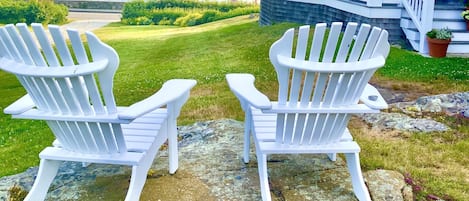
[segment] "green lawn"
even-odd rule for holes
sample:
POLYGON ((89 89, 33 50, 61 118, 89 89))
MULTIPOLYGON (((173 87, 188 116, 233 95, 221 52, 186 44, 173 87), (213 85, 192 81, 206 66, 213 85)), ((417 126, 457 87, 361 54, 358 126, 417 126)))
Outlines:
MULTIPOLYGON (((120 56, 121 64, 116 76, 114 90, 118 105, 128 105, 144 98, 158 90, 164 81, 173 78, 187 78, 196 79, 198 83, 191 93, 191 97, 181 113, 178 123, 184 125, 199 121, 226 118, 243 120, 243 114, 236 99, 229 90, 224 78, 226 73, 240 72, 255 74, 257 87, 272 99, 276 98, 276 75, 268 59, 268 48, 288 28, 297 25, 284 23, 260 27, 256 20, 243 16, 236 18, 189 28, 152 26, 133 27, 116 24, 94 31, 100 38, 116 49, 120 56)), ((457 200, 469 200, 469 156, 469 125, 465 123, 459 124, 452 118, 440 119, 451 123, 453 130, 445 133, 421 134, 402 133, 395 137, 382 137, 375 135, 368 135, 369 130, 358 127, 352 129, 354 135, 362 148, 362 167, 366 170, 380 168, 396 170, 404 174, 408 173, 423 186, 425 192, 439 196, 448 195, 457 200)), ((432 94, 462 91, 469 91, 469 58, 448 58, 438 59, 426 58, 412 52, 393 47, 385 67, 380 69, 375 75, 373 82, 385 84, 399 90, 418 90, 432 94)), ((44 123, 21 120, 13 120, 8 116, 0 114, 0 177, 21 172, 29 167, 38 165, 38 153, 42 148, 51 144, 53 138, 44 123)), ((25 93, 12 75, 0 72, 2 83, 0 87, 0 110, 4 108, 25 93)))

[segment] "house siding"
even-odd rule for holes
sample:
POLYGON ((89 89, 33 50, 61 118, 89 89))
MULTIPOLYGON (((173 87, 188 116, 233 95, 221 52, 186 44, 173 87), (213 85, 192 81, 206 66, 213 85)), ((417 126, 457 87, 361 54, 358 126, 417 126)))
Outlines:
POLYGON ((356 14, 350 13, 324 5, 320 5, 298 2, 294 2, 286 0, 261 0, 261 10, 259 23, 262 25, 269 25, 281 22, 293 22, 303 24, 314 24, 324 22, 329 24, 336 21, 351 22, 365 23, 386 29, 389 33, 389 40, 393 43, 398 43, 403 41, 404 34, 400 27, 400 19, 376 19, 364 17, 356 14))

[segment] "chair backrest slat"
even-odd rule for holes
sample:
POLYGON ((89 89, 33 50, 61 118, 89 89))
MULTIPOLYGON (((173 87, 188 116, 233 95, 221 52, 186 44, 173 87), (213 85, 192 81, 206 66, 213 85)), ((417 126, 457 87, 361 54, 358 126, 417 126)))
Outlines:
MULTIPOLYGON (((320 24, 316 24, 314 31, 313 38, 312 42, 311 47, 322 47, 324 41, 324 37, 326 32, 327 24, 325 23, 318 23, 320 24)), ((310 48, 310 52, 309 61, 319 61, 321 54, 322 48, 310 48)))
POLYGON ((365 60, 371 58, 372 54, 375 49, 381 34, 381 29, 377 27, 373 27, 366 43, 362 54, 360 58, 360 60, 365 60))
POLYGON ((337 56, 335 60, 335 62, 343 62, 347 61, 348 54, 354 39, 354 38, 358 24, 357 23, 349 22, 346 27, 345 31, 343 34, 343 35, 337 56))
POLYGON ((333 62, 334 60, 335 54, 342 28, 342 23, 340 22, 335 22, 331 25, 327 41, 326 46, 324 50, 324 55, 322 61, 323 62, 333 62))
POLYGON ((25 43, 22 39, 16 32, 16 28, 12 25, 11 24, 5 26, 6 30, 9 34, 11 39, 15 46, 18 54, 19 54, 19 57, 23 63, 30 65, 34 65, 34 63, 31 55, 26 47, 25 43))
POLYGON ((46 121, 46 122, 53 132, 60 143, 66 147, 76 147, 76 144, 68 138, 67 138, 65 133, 59 121, 46 121))
POLYGON ((93 136, 94 141, 100 153, 109 153, 108 145, 105 141, 104 133, 101 131, 99 123, 90 122, 88 125, 93 136))
POLYGON ((63 65, 66 66, 70 66, 74 65, 74 62, 65 40, 65 39, 60 29, 57 25, 49 25, 49 31, 51 35, 57 49, 58 55, 59 55, 63 65))
POLYGON ((118 148, 115 142, 114 136, 109 134, 114 132, 113 131, 110 125, 110 124, 101 123, 100 125, 99 123, 100 128, 103 133, 110 133, 106 135, 103 135, 104 139, 105 144, 106 142, 107 148, 109 153, 116 153, 118 152, 118 148))
POLYGON ((96 114, 105 114, 105 112, 106 112, 100 96, 98 87, 93 75, 86 75, 88 76, 84 76, 85 84, 86 82, 87 91, 89 94, 91 102, 93 106, 93 109, 96 114))
POLYGON ((56 111, 56 112, 60 112, 62 114, 66 114, 64 115, 70 114, 70 111, 66 103, 65 98, 61 92, 60 86, 58 85, 56 80, 53 78, 44 78, 44 80, 47 86, 48 86, 51 93, 51 97, 55 102, 57 106, 56 111))
POLYGON ((5 28, 1 28, 3 29, 0 29, 0 36, 2 39, 2 47, 3 45, 5 49, 4 49, 6 54, 4 54, 4 57, 9 59, 14 60, 18 62, 22 62, 22 58, 19 54, 17 47, 14 44, 9 34, 5 28))
POLYGON ((23 23, 20 23, 16 25, 16 26, 30 52, 33 60, 34 61, 36 66, 41 66, 45 67, 48 65, 47 64, 43 57, 41 53, 41 51, 34 40, 30 32, 27 27, 27 25, 23 23))
POLYGON ((304 107, 306 111, 311 108, 334 108, 357 104, 360 96, 371 77, 379 66, 372 69, 366 68, 359 62, 379 56, 386 57, 389 51, 389 45, 386 31, 366 24, 348 23, 343 33, 342 23, 332 23, 327 35, 326 24, 322 23, 316 25, 313 36, 309 36, 311 32, 307 26, 301 26, 296 35, 293 29, 287 30, 281 39, 275 42, 270 49, 269 57, 277 72, 279 84, 278 105, 284 105, 286 112, 277 113, 276 143, 308 145, 315 145, 333 143, 339 141, 350 118, 350 114, 338 112, 316 113, 298 113, 298 107, 304 107), (331 67, 330 72, 328 69, 314 70, 315 66, 311 68, 290 66, 284 63, 280 64, 278 54, 302 62, 310 61, 314 62, 339 64, 343 63, 354 64, 353 69, 340 71, 331 67), (288 107, 292 107, 292 112, 288 112, 288 107), (309 57, 305 56, 309 50, 309 57), (294 41, 298 42, 293 45, 294 41), (310 47, 306 46, 311 43, 310 47))
POLYGON ((49 89, 49 88, 45 82, 42 78, 43 77, 31 77, 32 80, 34 84, 34 87, 38 89, 37 90, 39 94, 38 98, 42 99, 42 102, 44 102, 46 107, 47 108, 41 108, 42 110, 49 111, 53 113, 57 113, 59 110, 58 106, 55 103, 55 101, 49 89))
POLYGON ((68 35, 71 42, 74 53, 79 64, 85 64, 89 63, 89 58, 88 60, 87 54, 82 42, 78 31, 76 30, 71 29, 67 30, 68 35))
POLYGON ((326 86, 326 82, 329 77, 327 73, 316 73, 318 74, 315 85, 313 96, 312 101, 312 105, 313 107, 317 107, 320 106, 325 92, 326 86))
POLYGON ((357 36, 356 36, 352 50, 349 56, 348 62, 351 62, 358 61, 362 52, 364 48, 364 45, 368 37, 369 31, 370 33, 371 26, 367 24, 362 24, 359 29, 357 36))
POLYGON ((300 105, 302 106, 306 106, 310 103, 311 99, 311 95, 313 91, 314 80, 316 76, 317 75, 313 72, 306 72, 305 75, 303 84, 303 88, 301 94, 302 94, 301 97, 300 105))
POLYGON ((70 81, 72 85, 72 89, 71 87, 72 92, 77 99, 80 107, 80 111, 86 115, 91 115, 93 114, 89 100, 87 90, 84 88, 83 87, 80 77, 72 77, 71 76, 70 81))
POLYGON ((43 52, 49 67, 57 67, 61 66, 61 65, 50 42, 44 29, 42 25, 37 23, 32 23, 31 26, 33 29, 37 38, 41 48, 42 48, 43 52))

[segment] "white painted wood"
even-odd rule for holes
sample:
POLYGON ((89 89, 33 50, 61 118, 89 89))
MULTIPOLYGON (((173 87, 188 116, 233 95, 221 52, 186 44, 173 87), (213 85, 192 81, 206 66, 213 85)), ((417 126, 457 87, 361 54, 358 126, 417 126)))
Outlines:
MULTIPOLYGON (((323 5, 331 7, 347 12, 363 16, 369 18, 382 18, 395 19, 399 19, 401 14, 401 8, 397 6, 393 7, 372 6, 362 5, 356 3, 352 1, 334 0, 288 0, 288 1, 308 3, 323 5)), ((400 0, 388 0, 390 1, 383 0, 383 2, 390 3, 398 5, 400 0)))
POLYGON ((102 42, 91 32, 86 33, 91 59, 87 56, 84 42, 77 31, 71 29, 67 32, 71 41, 68 42, 58 26, 50 25, 48 31, 40 24, 33 24, 31 33, 25 24, 0 26, 0 69, 15 74, 28 93, 5 109, 4 113, 11 114, 15 118, 45 120, 56 138, 56 142, 50 147, 45 148, 40 154, 41 162, 37 178, 26 200, 44 200, 50 184, 57 173, 58 165, 63 161, 73 161, 85 163, 101 163, 127 165, 132 166, 132 174, 126 201, 138 200, 146 179, 146 175, 159 148, 168 140, 169 158, 169 173, 174 174, 178 167, 177 138, 176 120, 184 103, 188 100, 191 88, 196 84, 195 80, 176 79, 167 81, 160 90, 150 97, 128 107, 116 107, 112 85, 114 75, 119 65, 119 58, 114 49, 102 42))
POLYGON ((402 4, 405 9, 406 13, 411 19, 414 25, 417 29, 419 33, 419 41, 418 51, 423 54, 428 53, 428 44, 425 39, 426 37, 426 33, 431 30, 433 26, 433 22, 434 8, 435 0, 402 0, 402 4))
POLYGON ((244 152, 244 161, 249 163, 249 138, 252 133, 256 148, 262 197, 264 201, 271 199, 270 194, 267 170, 267 154, 327 154, 330 159, 334 161, 337 153, 345 153, 347 157, 347 162, 352 179, 354 192, 359 200, 370 200, 369 194, 362 177, 358 157, 360 147, 353 140, 350 133, 346 127, 352 114, 361 113, 378 113, 380 109, 388 107, 386 103, 376 89, 367 83, 377 68, 383 67, 389 52, 388 32, 384 30, 364 24, 358 28, 358 23, 349 23, 342 34, 342 23, 337 22, 332 24, 328 34, 326 34, 326 24, 317 24, 313 36, 309 36, 309 26, 302 26, 297 33, 292 29, 287 30, 282 37, 271 45, 269 55, 271 62, 275 68, 279 82, 279 89, 278 102, 271 101, 254 87, 254 76, 247 74, 230 74, 226 76, 229 87, 239 100, 245 113, 244 152), (308 40, 312 37, 312 45, 308 48, 308 40), (311 49, 309 57, 305 57, 309 49, 311 49), (324 56, 320 57, 320 51, 324 51, 324 56), (364 103, 359 104, 359 97, 364 103), (294 47, 293 41, 297 43, 294 47))

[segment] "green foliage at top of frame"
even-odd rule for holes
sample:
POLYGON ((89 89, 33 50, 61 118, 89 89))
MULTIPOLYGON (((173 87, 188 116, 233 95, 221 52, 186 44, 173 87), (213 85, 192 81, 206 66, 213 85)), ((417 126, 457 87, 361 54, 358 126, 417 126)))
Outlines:
POLYGON ((258 5, 242 3, 225 3, 190 0, 149 0, 151 1, 136 0, 124 4, 124 7, 122 13, 122 23, 130 25, 167 25, 188 26, 192 26, 237 16, 260 12, 258 5))
POLYGON ((67 21, 68 9, 65 5, 55 4, 53 0, 0 0, 0 23, 4 24, 15 23, 25 23, 29 24, 33 23, 54 24, 62 24, 67 21))

